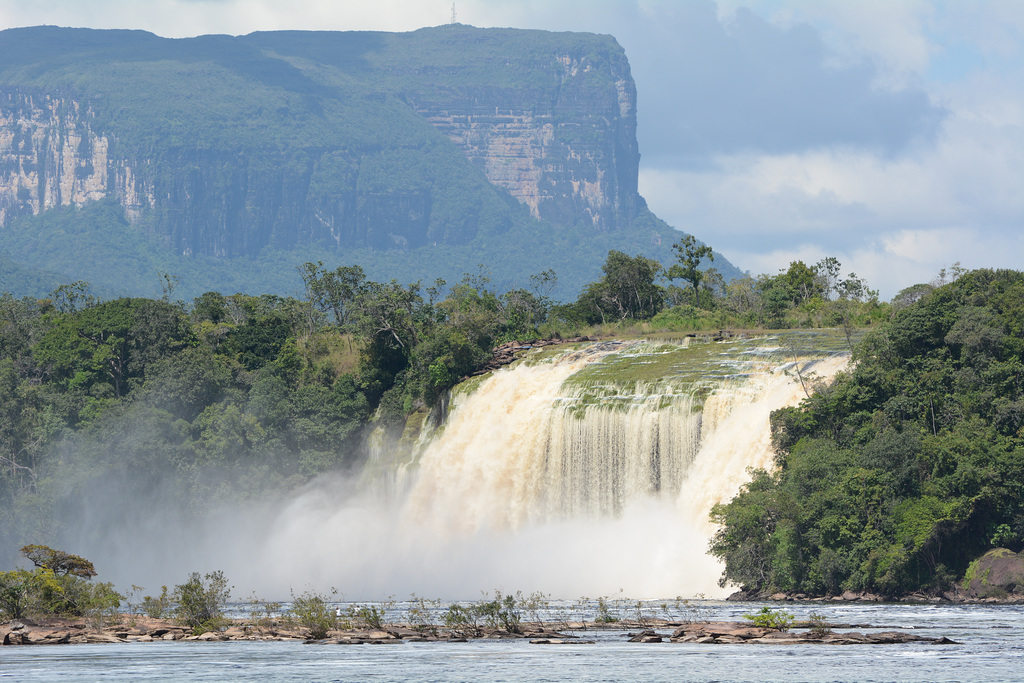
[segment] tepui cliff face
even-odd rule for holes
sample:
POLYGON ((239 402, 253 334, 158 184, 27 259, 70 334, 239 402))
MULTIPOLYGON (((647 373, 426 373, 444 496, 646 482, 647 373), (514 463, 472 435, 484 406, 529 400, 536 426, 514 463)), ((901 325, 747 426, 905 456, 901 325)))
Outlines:
POLYGON ((519 92, 466 87, 448 99, 414 97, 412 104, 433 125, 447 135, 484 172, 490 182, 504 189, 530 209, 532 216, 559 224, 582 224, 607 231, 635 216, 639 157, 636 140, 636 92, 624 55, 601 82, 604 87, 589 87, 587 75, 598 68, 586 55, 554 54, 554 60, 562 69, 548 103, 523 102, 519 92))
POLYGON ((460 244, 505 231, 528 215, 559 226, 605 232, 628 229, 644 205, 637 192, 636 93, 624 52, 611 37, 451 26, 404 34, 278 32, 169 41, 143 32, 41 28, 0 31, 0 225, 49 209, 111 198, 179 253, 225 257, 254 256, 266 247, 287 248, 308 244, 338 248, 408 249, 429 244, 460 244))
POLYGON ((33 96, 9 90, 0 94, 0 226, 25 213, 36 214, 43 210, 100 199, 114 188, 107 175, 112 170, 108 156, 109 140, 95 134, 89 125, 90 113, 81 111, 77 101, 44 95, 33 96))

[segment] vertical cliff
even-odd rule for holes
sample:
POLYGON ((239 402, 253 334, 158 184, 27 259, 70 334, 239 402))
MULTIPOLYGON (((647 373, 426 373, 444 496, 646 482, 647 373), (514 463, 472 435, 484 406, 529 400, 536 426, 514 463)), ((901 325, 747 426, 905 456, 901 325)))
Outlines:
MULTIPOLYGON (((429 122, 452 139, 492 182, 529 207, 532 216, 558 224, 609 230, 628 226, 638 210, 637 186, 639 155, 636 139, 636 92, 625 54, 611 37, 593 36, 587 43, 572 45, 545 45, 545 50, 534 59, 534 70, 548 81, 499 84, 474 82, 466 85, 447 83, 432 89, 434 69, 425 66, 417 74, 419 82, 429 87, 409 91, 408 100, 429 122)), ((528 32, 516 39, 504 38, 504 45, 492 45, 493 50, 478 56, 484 60, 509 61, 508 54, 518 54, 515 44, 533 39, 528 32)), ((469 40, 487 40, 483 31, 465 27, 448 29, 469 40)))
POLYGON ((109 140, 92 129, 92 112, 73 99, 44 95, 31 95, 9 89, 0 89, 0 226, 24 214, 38 214, 41 210, 104 198, 110 188, 109 140))
POLYGON ((270 52, 317 63, 398 96, 454 143, 492 183, 526 206, 532 216, 558 225, 603 231, 628 229, 644 205, 637 191, 639 153, 636 137, 636 90, 625 53, 612 36, 509 29, 484 29, 452 24, 405 33, 314 33, 280 32, 251 34, 244 39, 270 52))
POLYGON ((266 252, 310 248, 322 253, 411 251, 464 246, 428 257, 446 262, 445 278, 474 265, 482 244, 503 259, 512 254, 534 271, 550 266, 553 252, 579 254, 576 244, 587 241, 592 249, 578 267, 595 272, 607 250, 667 249, 658 236, 670 229, 651 217, 637 191, 636 92, 624 50, 609 36, 452 25, 399 34, 376 32, 276 32, 170 40, 139 31, 100 31, 43 27, 0 31, 0 229, 23 217, 106 198, 117 202, 131 222, 181 257, 254 258, 266 252))

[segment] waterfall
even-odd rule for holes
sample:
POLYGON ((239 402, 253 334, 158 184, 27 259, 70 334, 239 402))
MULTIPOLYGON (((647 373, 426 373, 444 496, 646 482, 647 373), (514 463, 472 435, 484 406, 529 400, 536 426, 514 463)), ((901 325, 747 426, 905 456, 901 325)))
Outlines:
POLYGON ((618 514, 631 501, 642 496, 677 491, 686 470, 697 451, 702 416, 692 393, 675 393, 672 387, 640 385, 629 396, 616 392, 596 399, 592 387, 567 385, 567 380, 583 367, 634 345, 596 346, 586 352, 573 352, 546 364, 525 365, 497 372, 472 394, 457 402, 444 433, 429 446, 420 463, 419 477, 409 497, 410 513, 416 518, 429 520, 443 530, 460 532, 521 527, 524 523, 618 514))
MULTIPOLYGON (((797 403, 806 395, 794 369, 828 379, 847 364, 847 357, 820 355, 793 359, 773 348, 749 347, 740 359, 723 351, 719 359, 700 358, 706 372, 650 381, 603 384, 575 378, 615 358, 632 357, 635 365, 658 353, 634 343, 568 354, 547 363, 525 364, 496 372, 472 393, 456 400, 445 431, 429 445, 419 462, 417 477, 405 504, 404 519, 448 540, 490 534, 536 533, 545 527, 566 528, 582 524, 599 537, 602 524, 619 535, 648 538, 645 527, 661 529, 648 547, 636 549, 650 557, 703 566, 695 591, 716 595, 720 566, 704 553, 713 528, 708 516, 712 505, 729 500, 749 478, 748 468, 771 468, 770 411, 797 403)), ((651 582, 662 591, 687 569, 667 566, 665 580, 651 582)), ((608 547, 617 554, 630 552, 628 547, 608 547)), ((621 542, 605 539, 597 545, 621 542)))
POLYGON ((558 406, 563 382, 583 367, 620 348, 621 344, 603 344, 563 355, 550 363, 526 364, 496 372, 471 394, 457 401, 442 434, 431 443, 420 461, 418 477, 409 496, 407 511, 411 518, 427 520, 441 530, 457 533, 473 532, 485 527, 495 529, 516 528, 554 501, 548 486, 556 479, 555 472, 561 465, 548 462, 553 444, 552 424, 566 409, 558 406))
POLYGON ((722 566, 705 552, 714 529, 708 516, 712 504, 730 499, 748 478, 748 467, 772 467, 768 418, 772 410, 799 402, 805 394, 794 370, 828 379, 847 363, 824 339, 790 336, 702 343, 604 342, 560 354, 548 348, 455 392, 444 424, 415 436, 409 429, 402 439, 419 446, 392 456, 385 441, 378 441, 368 468, 376 483, 330 480, 294 500, 262 533, 265 539, 259 560, 248 559, 237 569, 251 585, 331 585, 358 599, 416 594, 449 599, 473 599, 483 590, 542 591, 563 598, 623 593, 640 599, 704 594, 719 598, 730 592, 717 586, 722 566))

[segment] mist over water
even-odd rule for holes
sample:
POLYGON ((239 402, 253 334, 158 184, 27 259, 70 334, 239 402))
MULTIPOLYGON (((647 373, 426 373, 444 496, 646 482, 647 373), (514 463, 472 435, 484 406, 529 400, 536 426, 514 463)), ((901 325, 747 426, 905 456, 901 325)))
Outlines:
MULTIPOLYGON (((173 512, 145 516, 129 535, 112 534, 95 552, 104 578, 120 585, 145 582, 149 594, 160 584, 180 584, 190 571, 225 570, 238 600, 253 592, 265 599, 287 599, 292 591, 337 589, 346 600, 369 600, 417 595, 448 600, 477 598, 482 591, 541 591, 560 598, 622 594, 637 598, 724 596, 730 591, 717 586, 722 567, 705 552, 714 530, 707 515, 713 504, 730 499, 749 478, 748 469, 772 467, 768 414, 805 397, 797 378, 784 371, 792 362, 764 360, 738 376, 703 384, 702 394, 693 386, 637 383, 626 390, 570 382, 580 370, 618 355, 638 352, 636 345, 598 345, 545 362, 519 364, 496 372, 471 393, 456 396, 446 422, 412 465, 403 465, 401 477, 385 471, 373 482, 355 475, 321 477, 295 498, 211 511, 200 525, 178 526, 173 512)), ((821 377, 830 377, 846 364, 846 358, 836 357, 803 361, 821 377)))

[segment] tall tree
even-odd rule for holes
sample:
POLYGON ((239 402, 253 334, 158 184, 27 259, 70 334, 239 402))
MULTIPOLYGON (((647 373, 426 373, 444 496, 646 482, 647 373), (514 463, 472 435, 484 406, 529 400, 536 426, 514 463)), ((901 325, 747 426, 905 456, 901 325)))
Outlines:
POLYGON ((662 267, 657 261, 639 255, 631 257, 622 252, 611 250, 602 269, 605 275, 597 285, 597 292, 604 307, 613 312, 621 319, 648 319, 657 314, 661 308, 663 300, 663 289, 654 283, 662 267))
POLYGON ((704 276, 704 272, 700 270, 700 265, 705 258, 709 261, 714 262, 714 256, 712 248, 706 245, 699 245, 695 237, 687 234, 681 241, 673 245, 673 249, 676 253, 678 262, 670 267, 667 272, 669 279, 682 279, 690 283, 693 289, 695 306, 699 300, 699 286, 704 276))

